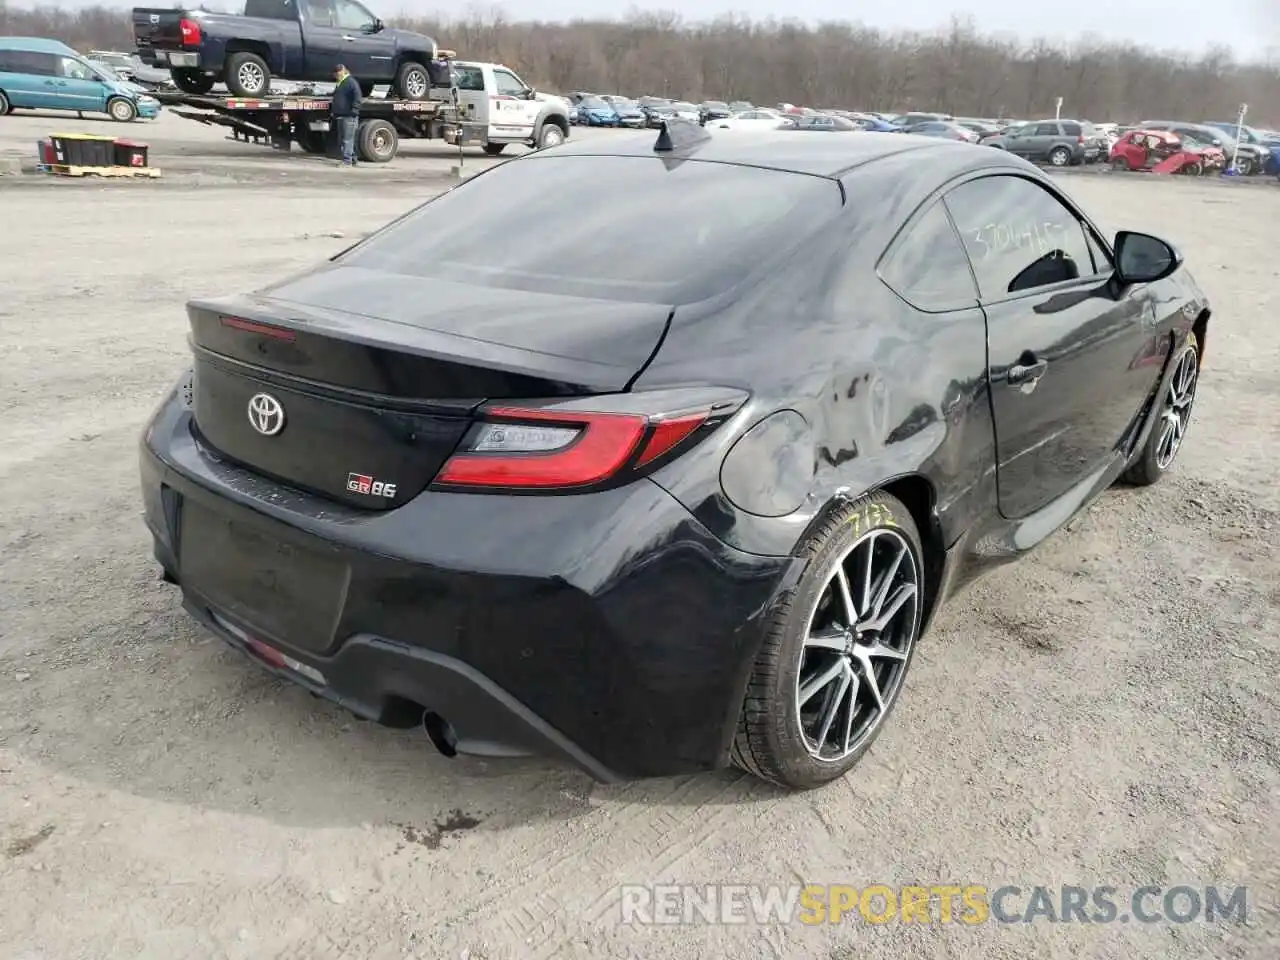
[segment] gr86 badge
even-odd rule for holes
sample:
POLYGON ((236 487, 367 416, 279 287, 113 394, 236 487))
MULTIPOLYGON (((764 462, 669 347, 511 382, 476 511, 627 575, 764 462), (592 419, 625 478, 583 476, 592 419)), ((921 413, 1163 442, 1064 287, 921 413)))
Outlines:
POLYGON ((375 480, 372 476, 353 473, 349 473, 347 478, 346 489, 351 492, 374 497, 391 498, 396 497, 396 484, 375 480))

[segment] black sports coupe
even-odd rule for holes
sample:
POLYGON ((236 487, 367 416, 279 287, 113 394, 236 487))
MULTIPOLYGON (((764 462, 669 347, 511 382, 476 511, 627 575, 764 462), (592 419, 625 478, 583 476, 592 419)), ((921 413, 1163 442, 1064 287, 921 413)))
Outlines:
POLYGON ((1171 467, 1189 424, 1211 310, 1173 245, 1137 232, 1106 238, 1054 180, 1008 153, 910 135, 712 137, 692 123, 671 121, 658 133, 568 144, 505 161, 428 202, 315 269, 251 294, 188 304, 193 360, 146 426, 141 449, 142 493, 157 560, 194 618, 263 665, 366 718, 424 729, 442 753, 555 755, 604 781, 699 771, 732 763, 791 788, 810 788, 844 775, 872 742, 901 694, 919 639, 942 602, 982 571, 1025 555, 1118 480, 1151 485, 1171 467), (560 198, 587 183, 609 202, 566 206, 560 198))

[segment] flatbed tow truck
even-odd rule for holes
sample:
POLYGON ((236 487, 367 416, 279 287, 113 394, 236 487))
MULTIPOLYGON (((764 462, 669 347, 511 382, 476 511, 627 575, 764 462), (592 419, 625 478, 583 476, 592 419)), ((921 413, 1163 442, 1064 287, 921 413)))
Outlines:
MULTIPOLYGON (((438 139, 452 146, 479 145, 490 155, 498 155, 508 143, 524 143, 540 148, 561 143, 568 137, 568 116, 560 105, 539 99, 531 87, 514 93, 512 82, 522 84, 509 69, 496 64, 454 62, 451 69, 452 87, 432 89, 430 99, 412 100, 373 96, 362 100, 356 143, 358 158, 371 163, 385 163, 396 157, 401 139, 438 139)), ((305 153, 334 155, 336 146, 330 112, 332 97, 316 95, 270 96, 258 99, 159 90, 152 95, 179 117, 231 129, 231 139, 270 144, 276 150, 289 151, 295 142, 305 153)))

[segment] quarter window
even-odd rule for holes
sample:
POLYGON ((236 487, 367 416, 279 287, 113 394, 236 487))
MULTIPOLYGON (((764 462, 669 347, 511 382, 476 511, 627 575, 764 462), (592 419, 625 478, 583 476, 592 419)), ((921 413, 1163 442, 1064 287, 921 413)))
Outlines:
POLYGON ((967 182, 948 193, 945 199, 973 266, 983 299, 992 300, 1093 274, 1093 262, 1079 217, 1049 191, 1028 179, 1002 174, 967 182))
POLYGON ((904 299, 919 309, 929 312, 944 312, 976 304, 978 295, 965 253, 942 203, 937 201, 894 242, 881 269, 881 275, 885 282, 904 299))

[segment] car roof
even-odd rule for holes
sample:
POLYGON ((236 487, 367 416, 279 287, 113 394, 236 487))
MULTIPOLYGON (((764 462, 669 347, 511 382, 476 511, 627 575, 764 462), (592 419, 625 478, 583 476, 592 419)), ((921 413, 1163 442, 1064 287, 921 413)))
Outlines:
MULTIPOLYGON (((715 136, 674 153, 654 152, 655 136, 650 133, 586 140, 572 140, 555 148, 550 155, 658 157, 671 161, 686 159, 753 166, 838 179, 857 168, 870 167, 877 161, 911 152, 919 153, 916 160, 940 165, 949 176, 985 166, 1014 167, 1022 171, 1030 165, 991 148, 899 133, 860 133, 855 136, 835 138, 801 136, 789 131, 768 131, 744 136, 715 136)), ((549 154, 536 151, 519 158, 532 160, 549 154)))
POLYGON ((25 37, 0 37, 0 48, 11 50, 29 52, 80 55, 77 51, 62 42, 45 38, 25 37))

